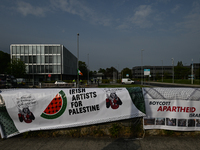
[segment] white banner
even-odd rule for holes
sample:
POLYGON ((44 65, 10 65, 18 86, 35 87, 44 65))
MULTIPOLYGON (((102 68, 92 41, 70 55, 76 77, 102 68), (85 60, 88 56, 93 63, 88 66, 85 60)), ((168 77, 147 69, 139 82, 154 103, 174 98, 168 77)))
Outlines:
POLYGON ((143 91, 146 109, 146 115, 147 115, 144 119, 144 129, 164 129, 173 130, 194 131, 199 131, 200 129, 200 89, 192 88, 143 88, 143 91))
POLYGON ((10 137, 14 135, 28 131, 51 129, 74 127, 93 124, 113 121, 143 116, 145 116, 145 114, 136 108, 130 96, 129 91, 125 88, 82 88, 78 89, 21 89, 9 91, 2 92, 1 94, 5 102, 6 109, 16 128, 15 133, 10 134, 5 137, 10 137))

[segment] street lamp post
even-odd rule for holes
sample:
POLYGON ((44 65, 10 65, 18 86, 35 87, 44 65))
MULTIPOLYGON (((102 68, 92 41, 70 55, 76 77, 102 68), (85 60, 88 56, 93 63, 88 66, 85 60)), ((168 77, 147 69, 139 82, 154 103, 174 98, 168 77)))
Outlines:
POLYGON ((192 58, 192 62, 191 73, 191 84, 193 84, 193 75, 194 77, 193 72, 193 60, 192 58))
POLYGON ((162 62, 162 83, 163 81, 163 60, 161 60, 162 62))
POLYGON ((143 85, 143 73, 142 75, 143 71, 143 52, 144 50, 142 48, 141 53, 141 85, 143 85))
POLYGON ((89 84, 89 53, 88 55, 88 86, 89 84))
POLYGON ((172 77, 172 81, 174 84, 174 58, 172 58, 172 68, 173 66, 172 71, 172 75, 173 73, 172 77))
POLYGON ((77 88, 79 88, 79 33, 77 33, 77 88))

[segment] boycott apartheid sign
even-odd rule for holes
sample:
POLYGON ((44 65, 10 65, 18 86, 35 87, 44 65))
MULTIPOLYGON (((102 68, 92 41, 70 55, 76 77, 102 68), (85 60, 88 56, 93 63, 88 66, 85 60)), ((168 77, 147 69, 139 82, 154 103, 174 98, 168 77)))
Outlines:
POLYGON ((142 90, 139 88, 81 88, 73 89, 21 89, 6 91, 4 91, 0 94, 5 102, 6 109, 0 108, 5 112, 0 114, 0 131, 3 138, 10 137, 27 131, 44 130, 64 128, 74 127, 93 124, 114 121, 123 119, 127 119, 137 117, 145 116, 145 111, 144 100, 142 94, 142 90), (9 124, 9 127, 6 125, 9 124))
POLYGON ((200 102, 199 104, 200 98, 200 89, 196 88, 143 88, 143 93, 145 101, 146 113, 146 117, 144 117, 144 129, 164 129, 173 130, 194 131, 199 131, 200 129, 200 102))

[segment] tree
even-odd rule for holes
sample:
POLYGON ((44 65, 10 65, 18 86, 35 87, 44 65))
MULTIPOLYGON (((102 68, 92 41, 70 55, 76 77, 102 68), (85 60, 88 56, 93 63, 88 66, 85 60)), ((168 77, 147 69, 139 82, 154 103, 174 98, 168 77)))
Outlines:
POLYGON ((2 51, 0 51, 0 74, 5 74, 6 72, 6 68, 7 70, 8 65, 10 62, 10 54, 6 53, 5 53, 2 51))
POLYGON ((112 67, 110 68, 106 68, 105 73, 105 77, 109 78, 107 77, 112 78, 113 78, 113 73, 115 72, 119 72, 115 69, 117 68, 112 67))
POLYGON ((131 77, 132 79, 132 73, 131 69, 127 68, 125 68, 121 71, 122 73, 122 78, 125 78, 128 73, 130 79, 131 77))
POLYGON ((14 77, 19 78, 24 78, 26 74, 26 67, 24 62, 19 59, 13 59, 12 58, 11 63, 8 64, 7 73, 14 76, 14 77))

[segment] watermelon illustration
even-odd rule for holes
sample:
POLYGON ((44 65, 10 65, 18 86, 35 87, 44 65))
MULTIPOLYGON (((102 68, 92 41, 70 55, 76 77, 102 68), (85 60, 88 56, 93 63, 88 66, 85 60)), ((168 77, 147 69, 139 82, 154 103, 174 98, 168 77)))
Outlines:
POLYGON ((64 112, 67 106, 67 99, 65 93, 61 90, 53 99, 46 108, 41 115, 41 117, 45 118, 46 119, 55 119, 61 116, 64 112))

